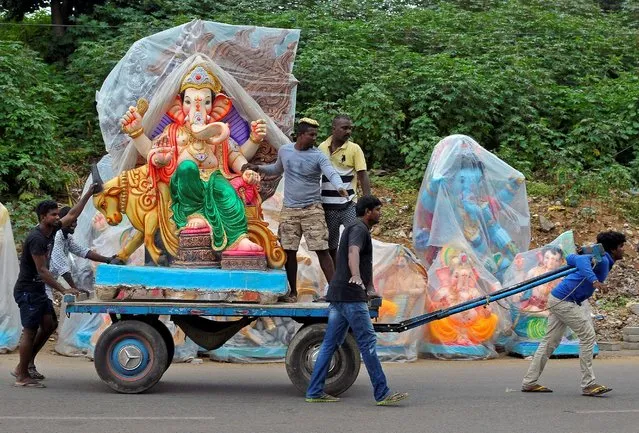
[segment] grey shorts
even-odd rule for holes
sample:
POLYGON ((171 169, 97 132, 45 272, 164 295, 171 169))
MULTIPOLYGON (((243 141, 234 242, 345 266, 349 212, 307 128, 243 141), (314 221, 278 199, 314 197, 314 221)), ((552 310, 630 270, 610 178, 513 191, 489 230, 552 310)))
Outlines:
POLYGON ((345 208, 336 208, 324 207, 324 211, 329 234, 328 241, 328 249, 333 250, 338 248, 340 233, 340 226, 347 226, 356 220, 356 206, 354 202, 350 202, 345 208))
POLYGON ((280 222, 278 232, 282 248, 286 250, 298 250, 302 235, 304 235, 309 250, 314 251, 328 250, 328 231, 324 214, 321 204, 316 203, 304 208, 291 208, 283 207, 280 214, 280 222))

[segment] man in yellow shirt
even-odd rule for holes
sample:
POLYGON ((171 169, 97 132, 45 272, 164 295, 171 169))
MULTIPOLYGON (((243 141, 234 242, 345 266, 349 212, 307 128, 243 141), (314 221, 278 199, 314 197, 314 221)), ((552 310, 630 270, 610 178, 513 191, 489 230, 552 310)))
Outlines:
POLYGON ((326 177, 322 175, 321 198, 329 233, 329 251, 334 263, 335 263, 341 225, 346 226, 356 221, 355 205, 358 182, 364 195, 371 195, 370 184, 365 157, 360 146, 350 140, 353 128, 352 119, 346 115, 338 115, 332 120, 332 135, 325 141, 319 145, 319 149, 330 158, 331 163, 341 177, 343 184, 348 185, 347 189, 348 197, 342 197, 326 177))

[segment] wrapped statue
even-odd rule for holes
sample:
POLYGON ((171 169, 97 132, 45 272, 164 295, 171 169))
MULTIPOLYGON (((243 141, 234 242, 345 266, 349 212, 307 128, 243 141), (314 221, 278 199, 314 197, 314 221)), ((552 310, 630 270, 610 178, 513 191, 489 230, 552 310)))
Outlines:
MULTIPOLYGON (((374 255, 373 274, 375 291, 382 297, 382 304, 379 310, 378 321, 384 323, 396 323, 423 314, 425 299, 428 290, 426 271, 413 254, 404 246, 373 240, 374 255)), ((417 328, 410 331, 399 333, 378 333, 378 356, 384 361, 412 361, 417 359, 418 349, 418 343, 421 339, 421 329, 417 328)))
MULTIPOLYGON (((429 272, 429 295, 426 301, 426 311, 433 311, 445 305, 449 306, 461 299, 469 299, 499 288, 505 272, 511 265, 519 252, 527 250, 530 238, 529 212, 523 175, 482 147, 470 137, 462 135, 452 135, 441 140, 434 149, 419 192, 414 219, 413 238, 415 249, 429 272)), ((427 340, 421 351, 434 356, 462 356, 482 357, 494 354, 494 339, 500 326, 496 310, 476 309, 456 317, 433 323, 427 330, 427 340), (456 345, 464 349, 455 353, 456 345)))
POLYGON ((13 289, 19 273, 19 264, 8 211, 1 202, 0 204, 0 353, 4 353, 12 351, 18 346, 21 332, 21 325, 19 311, 13 296, 13 289))
MULTIPOLYGON (((498 335, 498 326, 504 322, 496 305, 478 307, 429 323, 425 330, 425 343, 422 348, 422 353, 444 358, 488 358, 496 355, 494 344, 498 335)), ((451 307, 500 289, 500 285, 494 276, 481 267, 481 263, 471 255, 452 245, 446 245, 440 251, 429 272, 429 288, 425 308, 430 312, 451 307)))
MULTIPOLYGON (((508 304, 511 320, 510 332, 506 331, 507 340, 507 349, 510 353, 521 356, 528 356, 533 354, 546 332, 548 314, 548 297, 550 293, 559 283, 562 279, 558 279, 534 288, 508 299, 508 304)), ((504 284, 510 286, 546 273, 551 272, 566 264, 566 256, 576 252, 573 233, 569 231, 562 234, 550 243, 542 247, 521 253, 516 256, 513 264, 506 272, 504 278, 504 284)), ((555 354, 568 355, 578 355, 579 347, 577 337, 569 329, 564 336, 555 354)), ((588 314, 587 307, 585 302, 584 307, 584 314, 588 314)))

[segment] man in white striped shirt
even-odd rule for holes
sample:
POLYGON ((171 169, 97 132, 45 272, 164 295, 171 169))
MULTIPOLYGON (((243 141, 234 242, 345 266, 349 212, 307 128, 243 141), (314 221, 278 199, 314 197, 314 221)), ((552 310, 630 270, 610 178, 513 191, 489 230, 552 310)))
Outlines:
MULTIPOLYGON (((77 288, 75 283, 71 275, 71 269, 70 254, 95 261, 109 264, 117 260, 116 256, 110 257, 103 256, 77 243, 72 236, 77 225, 77 219, 69 227, 63 228, 56 233, 54 244, 51 253, 49 265, 49 271, 53 274, 54 278, 63 277, 70 287, 78 290, 87 291, 83 288, 77 288)), ((53 293, 52 289, 49 285, 45 285, 47 296, 53 301, 53 293)), ((64 217, 70 209, 69 207, 62 207, 59 212, 60 218, 64 217)))
POLYGON ((353 128, 352 119, 346 115, 338 115, 332 121, 332 135, 325 141, 319 145, 319 149, 328 156, 333 166, 340 176, 342 181, 347 187, 348 198, 341 196, 333 185, 326 177, 322 175, 321 198, 329 233, 329 252, 335 264, 341 225, 346 226, 356 221, 355 203, 357 194, 357 185, 361 185, 363 195, 371 195, 370 184, 365 157, 361 147, 350 140, 353 128))

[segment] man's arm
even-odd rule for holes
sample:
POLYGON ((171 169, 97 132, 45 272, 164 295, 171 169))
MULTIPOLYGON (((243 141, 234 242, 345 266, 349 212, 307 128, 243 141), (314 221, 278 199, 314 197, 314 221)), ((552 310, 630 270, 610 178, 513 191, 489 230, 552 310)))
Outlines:
POLYGON ((274 163, 266 165, 257 165, 249 163, 242 167, 244 169, 250 169, 264 175, 269 175, 273 176, 283 174, 284 170, 282 159, 282 147, 278 151, 278 158, 274 163))
POLYGON ((367 171, 367 166, 364 154, 361 148, 358 145, 354 154, 354 168, 357 173, 358 182, 361 186, 363 195, 371 195, 370 182, 369 177, 367 171))
POLYGON ((359 246, 354 245, 349 247, 348 252, 348 264, 351 275, 351 278, 349 279, 349 283, 357 284, 358 285, 365 289, 363 282, 361 278, 359 266, 360 260, 360 250, 359 246))
POLYGON ((368 174, 366 170, 360 170, 362 171, 357 171, 357 175, 358 181, 362 188, 363 195, 370 195, 371 193, 370 184, 370 180, 368 174))
POLYGON ((109 264, 110 264, 113 259, 113 257, 106 257, 101 255, 96 252, 89 250, 85 257, 93 261, 109 264))
POLYGON ((577 268, 579 274, 592 284, 598 281, 598 278, 594 272, 592 268, 592 256, 588 254, 582 255, 571 254, 567 256, 566 261, 568 265, 573 266, 577 268))
POLYGON ((69 286, 74 289, 77 289, 73 280, 70 272, 67 272, 62 275, 62 276, 69 286))
POLYGON ((77 204, 70 209, 68 213, 64 217, 60 219, 60 223, 62 227, 68 227, 77 219, 87 203, 93 194, 95 188, 98 184, 92 184, 82 197, 80 199, 77 204))
POLYGON ((335 169, 329 159, 324 153, 320 153, 319 162, 320 168, 322 172, 329 180, 334 187, 335 187, 342 197, 348 197, 348 193, 345 189, 340 176, 335 169))
MULTIPOLYGON (((77 243, 73 237, 69 235, 68 242, 69 252, 79 257, 87 258, 93 261, 110 264, 114 257, 106 257, 99 254, 77 243)), ((55 252, 55 246, 54 249, 55 252)))
POLYGON ((46 257, 45 255, 36 255, 32 254, 33 259, 37 270, 40 277, 48 286, 62 293, 67 294, 79 294, 78 290, 73 288, 69 290, 67 290, 58 282, 47 268, 46 257))

